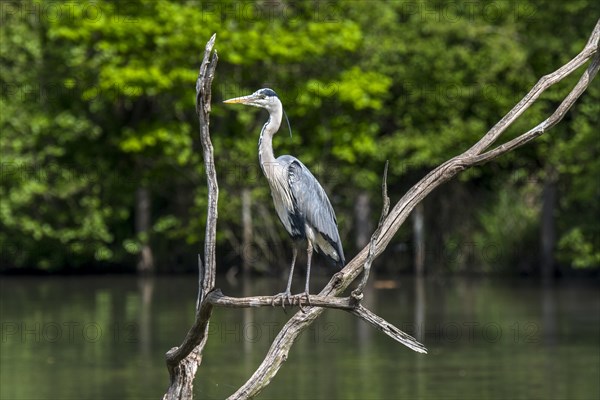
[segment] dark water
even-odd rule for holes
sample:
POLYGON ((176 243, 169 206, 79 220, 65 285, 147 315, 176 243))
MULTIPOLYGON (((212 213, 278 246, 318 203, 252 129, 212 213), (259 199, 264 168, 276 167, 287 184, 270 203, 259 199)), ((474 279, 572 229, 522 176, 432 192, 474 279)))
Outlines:
MULTIPOLYGON (((329 310, 302 336, 279 373, 260 398, 345 399, 600 399, 600 295, 597 282, 563 282, 544 288, 534 282, 460 279, 415 281, 404 277, 400 282, 377 281, 381 289, 370 288, 366 295, 366 305, 389 321, 417 336, 430 350, 428 355, 416 354, 344 312, 329 310)), ((195 276, 145 280, 128 277, 44 278, 1 278, 1 340, 0 399, 159 399, 167 386, 168 376, 164 363, 164 352, 180 342, 193 319, 196 290, 195 276)), ((289 317, 279 309, 266 308, 257 310, 215 310, 211 324, 211 333, 195 386, 198 398, 222 398, 228 396, 247 379, 262 360, 274 335, 289 317)), ((252 283, 229 285, 219 278, 218 286, 230 295, 273 294, 285 283, 255 279, 252 283)))

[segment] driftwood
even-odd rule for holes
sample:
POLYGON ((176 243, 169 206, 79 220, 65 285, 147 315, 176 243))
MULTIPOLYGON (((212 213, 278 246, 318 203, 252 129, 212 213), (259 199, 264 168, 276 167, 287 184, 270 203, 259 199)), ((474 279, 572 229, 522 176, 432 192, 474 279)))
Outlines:
MULTIPOLYGON (((374 259, 383 252, 397 231, 416 205, 433 190, 466 169, 484 163, 524 145, 547 131, 559 122, 589 85, 600 68, 599 42, 600 38, 600 19, 583 50, 569 62, 554 72, 541 78, 523 99, 476 143, 468 150, 437 167, 418 182, 400 199, 388 214, 389 203, 385 185, 385 173, 383 186, 384 208, 379 225, 367 246, 363 249, 339 272, 335 274, 319 294, 297 300, 291 307, 297 306, 302 308, 283 327, 274 340, 262 363, 244 385, 231 395, 230 399, 242 399, 254 397, 265 387, 278 372, 296 338, 327 308, 335 308, 349 312, 373 325, 392 338, 418 352, 426 352, 425 348, 413 338, 360 305, 362 290, 368 278, 368 271, 374 259), (534 103, 546 89, 568 76, 590 60, 592 60, 576 85, 550 117, 516 138, 489 150, 507 128, 534 103), (338 297, 360 274, 364 269, 365 273, 357 289, 348 297, 342 298, 338 297)), ((215 244, 218 190, 213 158, 213 151, 208 128, 211 94, 210 90, 217 60, 216 52, 212 52, 215 40, 214 34, 206 46, 197 82, 197 107, 209 192, 209 207, 207 219, 204 258, 199 257, 200 281, 195 323, 190 329, 181 346, 173 348, 165 355, 170 376, 170 386, 163 399, 191 399, 193 380, 202 358, 202 351, 207 340, 208 326, 213 307, 227 307, 238 308, 272 306, 273 296, 263 296, 240 298, 227 297, 215 288, 215 244)))

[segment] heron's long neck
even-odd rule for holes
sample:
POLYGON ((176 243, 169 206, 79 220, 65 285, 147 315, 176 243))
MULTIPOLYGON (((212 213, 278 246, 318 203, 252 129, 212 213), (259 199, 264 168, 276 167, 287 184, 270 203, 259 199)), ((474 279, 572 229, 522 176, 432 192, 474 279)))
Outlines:
POLYGON ((280 126, 282 117, 282 110, 276 110, 270 113, 269 119, 262 128, 259 140, 259 161, 264 174, 269 178, 270 178, 268 171, 272 170, 269 165, 273 166, 276 161, 273 150, 272 143, 273 136, 278 130, 280 126))

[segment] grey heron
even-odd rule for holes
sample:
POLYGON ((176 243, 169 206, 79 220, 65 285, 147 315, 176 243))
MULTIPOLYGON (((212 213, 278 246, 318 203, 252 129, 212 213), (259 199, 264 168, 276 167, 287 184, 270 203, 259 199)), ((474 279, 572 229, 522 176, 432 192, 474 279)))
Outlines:
POLYGON ((259 163, 270 187, 273 201, 279 219, 293 240, 293 255, 286 290, 274 296, 273 305, 277 297, 282 297, 282 307, 287 299, 292 305, 291 287, 298 246, 302 242, 307 243, 307 258, 305 292, 296 296, 300 305, 300 298, 305 296, 309 305, 309 281, 313 250, 324 255, 339 267, 343 267, 345 263, 342 245, 339 234, 334 210, 323 188, 306 166, 295 157, 288 155, 283 155, 275 158, 272 145, 272 139, 279 129, 284 111, 281 101, 274 90, 263 88, 250 95, 227 100, 223 103, 237 103, 266 109, 269 113, 269 118, 261 130, 258 146, 259 163))

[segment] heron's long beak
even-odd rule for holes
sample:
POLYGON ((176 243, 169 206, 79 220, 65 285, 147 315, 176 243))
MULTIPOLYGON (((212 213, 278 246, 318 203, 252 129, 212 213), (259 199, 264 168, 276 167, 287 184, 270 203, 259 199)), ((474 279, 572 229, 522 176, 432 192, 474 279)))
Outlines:
POLYGON ((252 101, 253 100, 253 96, 251 95, 247 95, 249 96, 244 96, 230 99, 223 101, 224 103, 231 104, 235 104, 237 103, 242 104, 246 104, 252 101))

